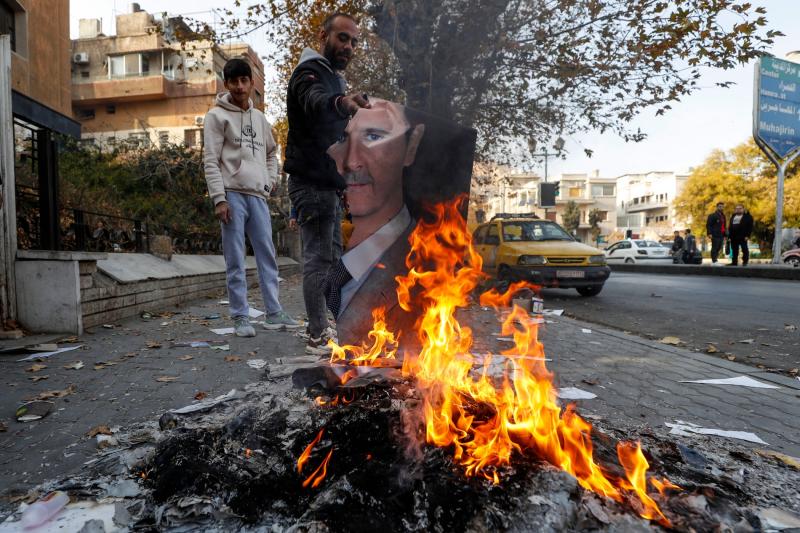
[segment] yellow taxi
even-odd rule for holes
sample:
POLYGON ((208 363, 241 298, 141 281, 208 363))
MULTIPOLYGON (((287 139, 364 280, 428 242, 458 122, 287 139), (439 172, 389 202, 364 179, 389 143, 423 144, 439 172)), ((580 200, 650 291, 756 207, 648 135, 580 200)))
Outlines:
POLYGON ((509 215, 501 215, 477 227, 473 233, 473 245, 482 258, 484 271, 501 280, 517 281, 526 280, 546 287, 561 288, 575 288, 582 296, 594 296, 600 293, 611 272, 602 251, 578 242, 557 223, 532 216, 516 217, 509 215))

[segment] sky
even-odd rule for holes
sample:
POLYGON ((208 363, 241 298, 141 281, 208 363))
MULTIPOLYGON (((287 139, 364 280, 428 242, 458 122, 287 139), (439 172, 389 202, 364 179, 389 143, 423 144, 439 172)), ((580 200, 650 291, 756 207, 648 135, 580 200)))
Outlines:
MULTIPOLYGON (((648 134, 647 140, 639 143, 627 143, 611 134, 588 133, 565 138, 568 155, 564 160, 550 159, 548 171, 551 176, 561 173, 590 173, 598 170, 601 177, 616 177, 623 174, 653 171, 670 171, 683 172, 702 163, 713 149, 729 149, 747 140, 752 133, 753 63, 727 71, 707 71, 698 83, 705 88, 673 105, 673 109, 657 118, 652 111, 647 111, 632 123, 648 134), (736 84, 726 89, 713 85, 722 81, 731 81, 736 84), (590 148, 595 152, 591 158, 585 156, 583 148, 590 148)), ((786 53, 800 49, 800 0, 752 0, 753 5, 767 7, 768 28, 780 30, 786 36, 777 38, 770 52, 777 57, 784 57, 786 53)), ((71 35, 77 38, 79 18, 103 18, 103 33, 114 34, 114 14, 128 12, 130 2, 118 0, 70 0, 71 35)), ((209 21, 214 19, 213 10, 234 5, 232 0, 139 0, 140 7, 152 13, 167 11, 209 21)), ((262 56, 268 51, 270 45, 258 31, 244 39, 262 56)), ((537 171, 542 172, 541 163, 537 171)))

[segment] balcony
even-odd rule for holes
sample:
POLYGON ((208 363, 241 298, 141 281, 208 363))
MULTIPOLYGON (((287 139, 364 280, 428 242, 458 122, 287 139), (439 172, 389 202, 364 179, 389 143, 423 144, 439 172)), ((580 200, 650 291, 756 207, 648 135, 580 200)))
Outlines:
POLYGON ((660 210, 669 208, 669 202, 647 202, 649 203, 632 204, 628 204, 624 209, 629 213, 633 213, 649 211, 656 210, 660 210))
POLYGON ((72 83, 72 100, 74 104, 96 104, 106 102, 121 102, 164 99, 168 97, 171 87, 175 83, 161 74, 156 74, 145 76, 136 76, 113 78, 99 78, 83 83, 72 83))

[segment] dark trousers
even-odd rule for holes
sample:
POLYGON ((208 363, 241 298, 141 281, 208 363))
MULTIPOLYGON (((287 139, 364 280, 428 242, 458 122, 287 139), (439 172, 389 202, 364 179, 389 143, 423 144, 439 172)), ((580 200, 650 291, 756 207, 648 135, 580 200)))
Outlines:
POLYGON ((341 218, 342 214, 340 197, 335 190, 322 190, 290 176, 289 183, 289 194, 292 204, 297 211, 301 233, 303 256, 303 294, 308 320, 308 329, 312 337, 319 337, 324 329, 328 326, 326 300, 322 288, 332 265, 338 261, 342 254, 341 218))
POLYGON ((747 242, 746 238, 732 238, 730 239, 732 251, 732 264, 736 265, 738 263, 739 249, 741 247, 742 255, 742 264, 747 266, 749 259, 749 251, 747 242))
POLYGON ((711 236, 711 258, 713 263, 716 263, 718 259, 718 256, 723 247, 724 237, 715 237, 711 236))

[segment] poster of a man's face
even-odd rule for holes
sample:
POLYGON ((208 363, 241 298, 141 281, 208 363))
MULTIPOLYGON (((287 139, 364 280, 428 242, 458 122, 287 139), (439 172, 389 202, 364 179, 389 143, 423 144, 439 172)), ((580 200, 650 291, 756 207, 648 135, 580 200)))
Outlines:
POLYGON ((342 137, 329 148, 328 152, 347 185, 346 201, 353 228, 341 259, 348 275, 336 277, 344 284, 333 288, 337 305, 333 306, 340 344, 360 344, 368 340, 368 333, 372 326, 372 310, 383 307, 389 330, 400 334, 401 345, 405 340, 413 344, 415 337, 412 331, 416 316, 401 309, 398 305, 395 276, 406 274, 405 258, 410 248, 408 238, 428 205, 452 199, 461 194, 468 194, 476 136, 474 131, 393 102, 371 99, 372 109, 360 109, 349 122, 342 137))

